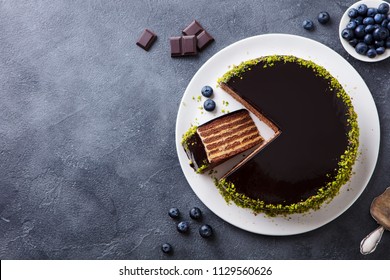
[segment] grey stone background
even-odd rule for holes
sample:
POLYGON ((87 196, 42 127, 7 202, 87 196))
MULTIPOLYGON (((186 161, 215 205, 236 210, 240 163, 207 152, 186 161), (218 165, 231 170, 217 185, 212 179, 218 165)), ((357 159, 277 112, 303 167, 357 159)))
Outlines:
POLYGON ((390 184, 389 137, 389 72, 390 60, 376 63, 359 62, 345 53, 338 38, 338 21, 352 1, 305 1, 301 0, 247 1, 180 1, 148 1, 114 0, 110 1, 62 0, 41 1, 1 0, 0 8, 0 259, 390 259, 390 233, 386 232, 377 251, 368 257, 359 254, 359 244, 362 238, 377 226, 368 211, 371 201, 390 184), (378 108, 381 124, 381 142, 379 158, 375 172, 365 191, 353 206, 333 222, 309 233, 285 237, 262 236, 243 231, 225 222, 208 210, 193 193, 181 170, 175 150, 175 120, 181 97, 188 83, 200 66, 218 51, 232 43, 249 36, 274 32, 301 35, 321 42, 338 52, 356 68, 368 85, 378 108), (217 40, 197 57, 174 59, 170 58, 168 38, 179 34, 193 19, 197 19, 217 40), (203 221, 213 226, 216 235, 210 240, 199 238, 196 222, 188 236, 180 235, 175 228, 175 222, 168 217, 167 212, 172 205, 180 208, 188 220, 188 210, 193 206, 199 206, 205 215, 203 221), (158 34, 158 40, 148 53, 134 45, 144 28, 149 28, 158 34), (316 31, 308 32, 301 27, 303 19, 315 19, 320 11, 328 11, 333 21, 327 26, 316 25, 316 31), (174 254, 166 257, 159 248, 164 241, 174 245, 174 254))

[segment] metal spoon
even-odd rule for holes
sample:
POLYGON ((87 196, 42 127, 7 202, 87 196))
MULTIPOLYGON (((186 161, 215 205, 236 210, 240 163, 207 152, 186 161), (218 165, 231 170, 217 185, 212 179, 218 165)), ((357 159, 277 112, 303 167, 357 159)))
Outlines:
POLYGON ((384 231, 385 230, 383 226, 379 226, 379 227, 366 236, 361 242, 360 245, 360 250, 361 254, 366 255, 371 253, 375 251, 376 248, 380 241, 384 231))

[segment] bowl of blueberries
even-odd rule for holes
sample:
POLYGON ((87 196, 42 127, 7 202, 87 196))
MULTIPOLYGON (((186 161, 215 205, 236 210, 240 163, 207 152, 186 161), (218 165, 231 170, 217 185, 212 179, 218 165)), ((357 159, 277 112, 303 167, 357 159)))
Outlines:
POLYGON ((339 34, 342 45, 350 55, 359 60, 367 62, 374 62, 384 60, 390 56, 390 4, 384 1, 372 0, 366 0, 357 2, 347 9, 341 19, 339 27, 339 34))

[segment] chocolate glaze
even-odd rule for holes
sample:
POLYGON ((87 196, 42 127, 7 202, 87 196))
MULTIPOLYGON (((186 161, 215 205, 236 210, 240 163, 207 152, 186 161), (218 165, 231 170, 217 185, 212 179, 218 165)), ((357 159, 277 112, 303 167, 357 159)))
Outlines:
POLYGON ((184 149, 190 161, 190 165, 195 171, 199 169, 202 165, 209 164, 205 148, 197 132, 188 139, 186 145, 188 145, 188 149, 184 149))
POLYGON ((255 199, 260 199, 268 203, 286 205, 304 200, 317 193, 318 189, 325 186, 327 182, 333 181, 338 163, 347 146, 347 133, 349 129, 347 125, 347 107, 343 102, 329 87, 329 82, 322 77, 318 76, 310 69, 292 62, 275 62, 274 66, 264 68, 262 61, 238 77, 232 77, 226 84, 231 89, 274 122, 282 131, 281 135, 244 165, 227 177, 227 181, 234 183, 237 191, 255 199))

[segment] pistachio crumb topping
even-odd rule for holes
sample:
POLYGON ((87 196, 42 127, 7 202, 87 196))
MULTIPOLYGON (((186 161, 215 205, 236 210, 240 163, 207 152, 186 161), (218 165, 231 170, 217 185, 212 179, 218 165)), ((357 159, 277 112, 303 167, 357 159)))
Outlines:
POLYGON ((349 130, 347 134, 348 144, 344 153, 340 157, 335 175, 326 174, 330 181, 323 186, 319 188, 316 194, 303 201, 287 205, 279 204, 268 204, 260 199, 253 199, 237 191, 234 184, 224 179, 218 180, 214 178, 214 182, 228 204, 232 202, 241 207, 251 209, 255 214, 264 213, 269 216, 284 215, 306 212, 310 210, 318 210, 324 202, 329 203, 339 192, 341 187, 350 180, 352 173, 352 169, 358 155, 359 139, 359 129, 357 119, 357 115, 353 107, 351 99, 339 82, 323 67, 311 61, 298 58, 294 56, 272 55, 246 61, 232 68, 216 81, 219 84, 228 82, 232 77, 238 77, 242 79, 242 74, 247 71, 250 71, 252 66, 262 62, 265 68, 274 66, 275 62, 291 62, 299 64, 300 66, 309 68, 313 70, 315 74, 329 81, 329 88, 335 92, 337 97, 341 99, 348 109, 347 118, 347 123, 349 130))
POLYGON ((197 126, 190 125, 192 126, 183 134, 182 138, 181 143, 185 150, 188 150, 189 139, 195 134, 197 130, 197 126))

